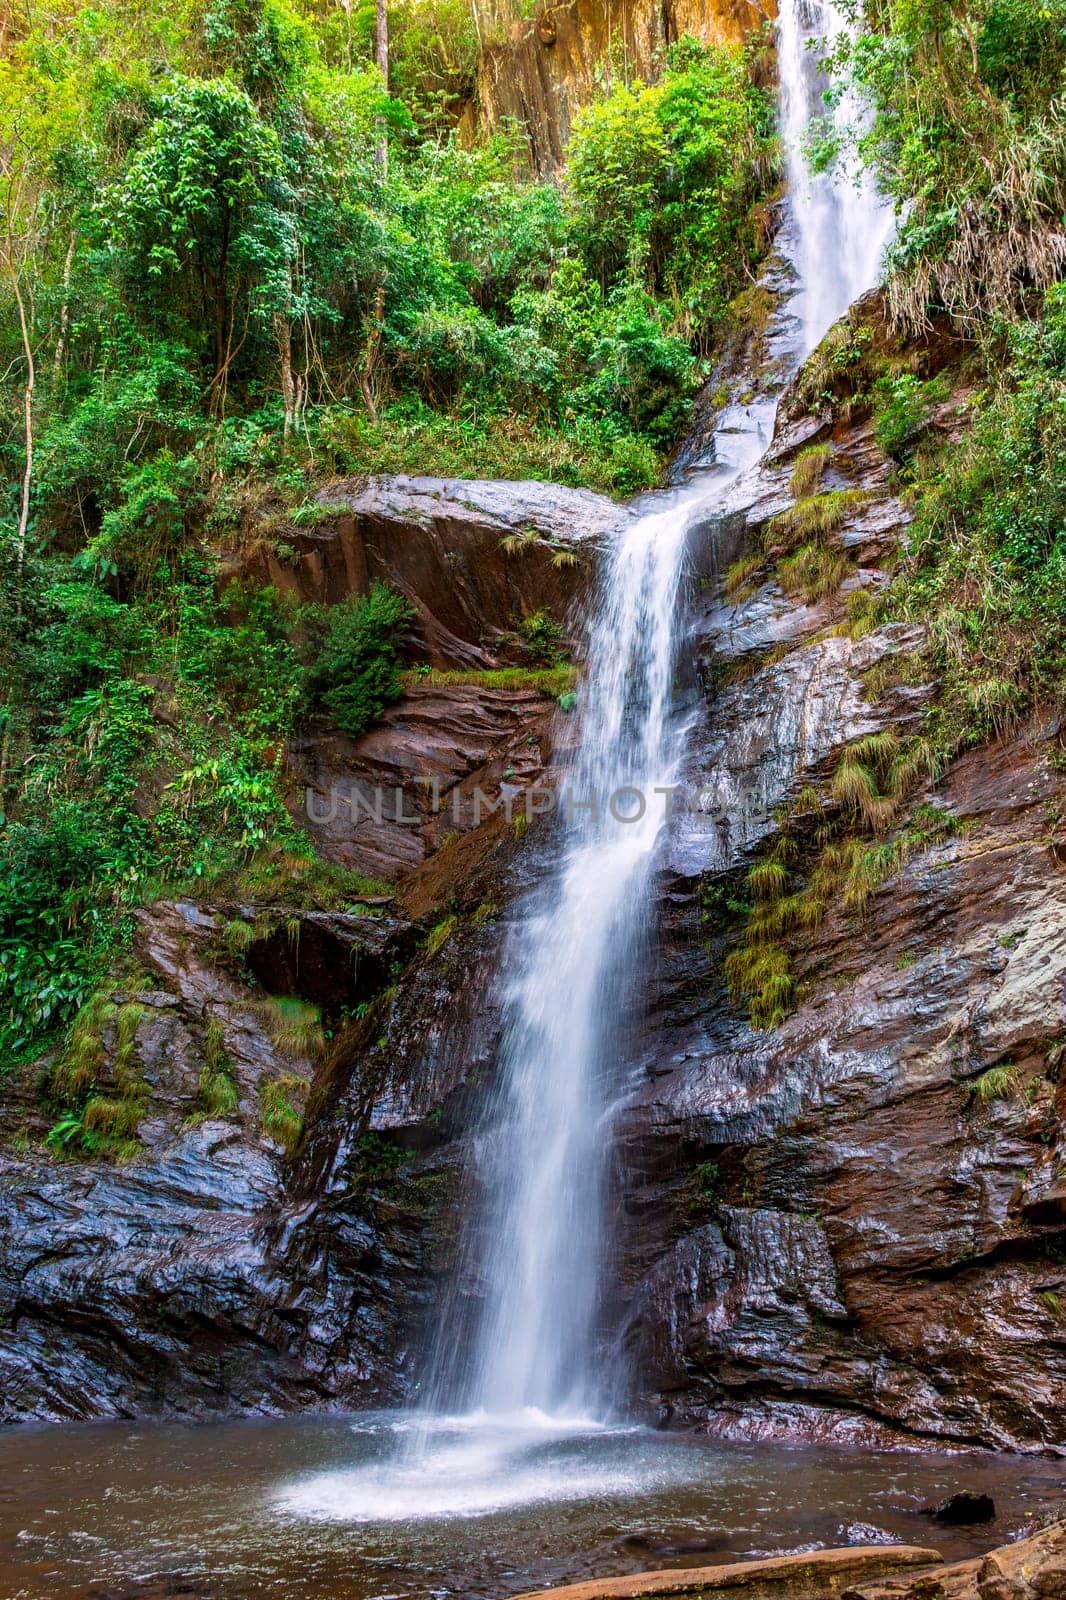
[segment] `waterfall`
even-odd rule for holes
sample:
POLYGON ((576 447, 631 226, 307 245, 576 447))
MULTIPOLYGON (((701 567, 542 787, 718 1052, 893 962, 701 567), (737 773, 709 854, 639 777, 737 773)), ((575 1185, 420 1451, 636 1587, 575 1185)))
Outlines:
POLYGON ((877 193, 871 174, 844 160, 827 172, 811 172, 805 148, 813 117, 822 119, 825 132, 862 126, 865 111, 849 88, 835 106, 828 97, 829 85, 819 63, 850 27, 835 0, 781 0, 778 21, 779 113, 790 214, 783 243, 793 263, 798 286, 792 309, 800 323, 799 355, 806 356, 852 303, 876 284, 895 222, 893 208, 877 193))
MULTIPOLYGON (((549 870, 516 906, 495 986, 503 1020, 496 1084, 476 1143, 471 1177, 481 1200, 464 1228, 462 1281, 477 1285, 475 1324, 443 1313, 419 1412, 388 1424, 406 1442, 391 1463, 308 1479, 283 1500, 286 1507, 315 1507, 315 1515, 373 1522, 472 1515, 536 1500, 561 1500, 630 1482, 622 1471, 594 1468, 571 1453, 579 1435, 602 1427, 621 1391, 599 1346, 602 1289, 608 1252, 605 1194, 613 1122, 627 1092, 623 1023, 639 991, 654 908, 651 880, 668 823, 667 795, 681 772, 689 721, 674 692, 684 634, 679 597, 689 532, 727 513, 732 486, 763 456, 773 437, 777 393, 752 394, 745 375, 717 420, 712 459, 675 488, 646 496, 624 523, 604 561, 586 632, 588 670, 571 757, 559 765, 549 870), (553 1437, 563 1454, 545 1456, 553 1437)), ((893 219, 887 206, 848 161, 832 174, 811 174, 802 146, 811 117, 825 111, 825 82, 808 41, 836 37, 844 23, 833 0, 780 0, 781 125, 790 187, 778 240, 795 279, 767 333, 782 383, 853 300, 874 285, 893 219)), ((826 114, 851 118, 859 108, 844 103, 826 114)), ((779 263, 766 280, 780 290, 779 263)))
POLYGON ((594 1357, 602 1252, 603 1191, 618 1043, 617 1019, 640 966, 649 913, 648 881, 684 747, 685 720, 672 710, 677 640, 675 609, 687 532, 706 508, 712 482, 717 490, 758 452, 746 449, 739 460, 673 493, 661 495, 627 526, 608 554, 587 639, 588 669, 575 759, 559 776, 557 865, 519 914, 502 961, 505 1028, 496 1113, 481 1142, 479 1167, 486 1198, 486 1310, 467 1374, 464 1400, 497 1415, 527 1411, 576 1416, 598 1414, 607 1402, 594 1357))
MULTIPOLYGON (((730 484, 765 450, 772 432, 774 404, 729 407, 716 437, 716 466, 695 476, 683 489, 658 496, 622 531, 609 555, 589 629, 578 755, 561 777, 556 868, 520 909, 502 958, 503 1042, 495 1104, 479 1144, 479 1177, 485 1198, 482 1317, 472 1352, 443 1352, 454 1399, 496 1417, 601 1415, 608 1403, 596 1356, 596 1329, 603 1255, 605 1161, 610 1148, 612 1105, 618 1094, 618 1015, 638 978, 651 908, 648 884, 668 811, 664 793, 677 781, 687 724, 673 709, 678 593, 688 531, 722 508, 730 484)), ((799 285, 789 309, 791 363, 803 359, 853 300, 875 283, 893 218, 868 179, 849 171, 812 175, 802 148, 812 115, 854 117, 854 104, 828 108, 814 40, 837 37, 845 22, 831 0, 782 0, 779 26, 781 117, 790 199, 784 243, 799 285)))

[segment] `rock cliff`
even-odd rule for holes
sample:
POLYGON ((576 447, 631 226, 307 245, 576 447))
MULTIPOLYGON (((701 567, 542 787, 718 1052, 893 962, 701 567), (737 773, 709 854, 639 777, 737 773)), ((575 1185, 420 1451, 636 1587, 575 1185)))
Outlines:
MULTIPOLYGON (((745 1434, 1066 1450, 1066 1101, 1060 1075, 1066 1038, 1066 844, 1061 837, 1063 758, 1057 724, 1037 722, 917 783, 880 842, 879 869, 860 897, 841 889, 789 943, 794 1003, 774 1027, 755 1029, 724 981, 724 957, 738 944, 744 874, 787 834, 801 879, 834 825, 833 773, 858 740, 907 737, 933 694, 920 624, 873 624, 865 598, 884 588, 909 515, 861 407, 834 417, 797 387, 785 407, 775 444, 725 520, 696 538, 690 603, 693 719, 687 806, 677 819, 657 886, 658 960, 633 997, 632 1078, 620 1122, 611 1329, 627 1349, 637 1407, 674 1424, 745 1434), (797 506, 797 462, 814 448, 821 496, 835 496, 831 582, 786 584, 774 530, 797 506)), ((411 1392, 419 1334, 450 1273, 464 1145, 494 1065, 498 1020, 490 979, 515 898, 551 848, 549 820, 474 814, 464 796, 550 781, 550 752, 569 736, 566 715, 534 677, 500 686, 483 674, 522 659, 516 620, 547 609, 564 625, 594 577, 596 547, 626 513, 594 497, 538 487, 395 481, 330 486, 319 526, 293 531, 291 555, 256 554, 263 575, 327 600, 386 576, 417 603, 413 655, 436 668, 360 741, 318 724, 288 753, 293 808, 305 808, 323 854, 396 884, 337 908, 166 901, 144 911, 136 937, 139 978, 113 998, 136 1009, 133 1047, 148 1090, 138 1158, 122 1166, 45 1158, 34 1071, 6 1097, 0 1177, 0 1415, 11 1418, 367 1404, 411 1392), (413 813, 329 811, 331 791, 351 781, 405 794, 413 813), (221 1044, 237 1096, 228 1112, 204 1115, 198 1085, 221 1044), (276 1024, 285 997, 316 1006, 324 1037, 295 1038, 276 1024), (262 1109, 270 1083, 292 1099, 292 1139, 262 1109)), ((951 393, 933 421, 947 436, 961 425, 966 391, 949 366, 951 393)), ((105 1086, 121 1047, 111 1022, 103 1034, 105 1086)))

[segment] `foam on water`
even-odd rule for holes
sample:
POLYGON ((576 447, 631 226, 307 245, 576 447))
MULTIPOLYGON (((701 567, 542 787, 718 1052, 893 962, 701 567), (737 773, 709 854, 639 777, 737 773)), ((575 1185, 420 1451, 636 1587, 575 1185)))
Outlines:
MULTIPOLYGON (((384 1467, 378 1463, 314 1474, 285 1487, 273 1504, 279 1513, 307 1520, 378 1524, 486 1516, 537 1503, 631 1496, 650 1487, 648 1467, 638 1459, 606 1456, 601 1445, 614 1434, 631 1437, 641 1430, 605 1428, 602 1424, 549 1418, 542 1413, 527 1412, 511 1418, 476 1413, 458 1418, 404 1419, 392 1424, 394 1431, 429 1431, 435 1436, 431 1449, 403 1453, 384 1467), (592 1459, 584 1446, 597 1445, 592 1459)), ((686 1481, 694 1466, 693 1458, 679 1451, 675 1462, 660 1464, 652 1475, 659 1486, 686 1481)))

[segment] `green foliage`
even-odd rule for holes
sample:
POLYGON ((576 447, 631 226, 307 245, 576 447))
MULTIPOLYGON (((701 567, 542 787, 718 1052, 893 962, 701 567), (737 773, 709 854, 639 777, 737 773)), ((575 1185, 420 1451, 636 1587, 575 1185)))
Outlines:
MULTIPOLYGON (((0 1066, 63 1038, 132 934, 134 908, 162 889, 251 888, 269 904, 359 904, 359 895, 388 890, 317 862, 284 803, 285 743, 309 709, 357 735, 400 693, 407 602, 381 587, 328 613, 304 615, 276 592, 224 581, 243 544, 278 542, 263 505, 314 509, 321 474, 401 470, 542 477, 628 495, 656 481, 721 317, 762 243, 756 214, 773 170, 770 106, 738 52, 680 44, 655 85, 608 89, 575 133, 571 167, 558 184, 530 181, 522 138, 511 131, 465 146, 452 126, 475 73, 476 32, 466 0, 393 5, 392 100, 372 63, 373 6, 310 9, 292 0, 161 0, 159 6, 71 4, 44 12, 15 0, 0 62, 0 235, 12 242, 0 278, 0 466, 14 485, 26 469, 26 360, 17 312, 22 297, 35 364, 28 534, 21 550, 16 501, 0 502, 0 604, 14 621, 0 642, 0 1066), (374 159, 380 130, 388 141, 387 172, 374 159)), ((106 1094, 94 1111, 83 1098, 64 1106, 63 1148, 129 1144, 135 1096, 106 1094)), ((541 689, 565 698, 574 692, 557 625, 537 616, 519 629, 541 689)), ((220 1064, 201 1087, 201 1108, 225 1115, 233 1092, 220 1064)), ((236 956, 247 933, 233 923, 226 940, 236 956)), ((564 565, 575 553, 561 543, 549 557, 564 565)))
POLYGON ((772 121, 768 100, 753 87, 741 51, 708 49, 686 37, 669 52, 666 71, 656 85, 620 82, 575 118, 568 173, 580 240, 591 269, 603 286, 623 278, 665 295, 684 335, 704 338, 743 282, 742 265, 758 247, 751 208, 772 165, 772 121))
POLYGON ((530 690, 557 698, 571 691, 576 679, 576 668, 569 664, 534 668, 512 667, 485 670, 467 669, 441 670, 434 669, 420 670, 404 675, 408 686, 424 685, 434 687, 443 687, 463 685, 493 690, 499 689, 530 690))
POLYGON ((691 1225, 710 1219, 717 1213, 720 1170, 718 1163, 711 1161, 701 1162, 688 1176, 681 1192, 681 1208, 686 1221, 691 1225))
POLYGON ((565 664, 565 636, 561 626, 547 611, 539 610, 520 621, 518 630, 534 663, 542 667, 555 668, 565 664))
POLYGON ((1017 1073, 1012 1062, 1005 1062, 987 1069, 976 1078, 971 1086, 971 1097, 980 1104, 988 1104, 996 1100, 1008 1098, 1015 1094, 1018 1086, 1017 1073))
POLYGON ((274 1043, 283 1054, 297 1060, 316 1059, 325 1053, 326 1042, 319 1007, 295 997, 274 997, 259 1004, 257 1008, 274 1043))
POLYGON ((294 1073, 283 1073, 275 1078, 262 1080, 259 1087, 260 1122, 263 1132, 283 1149, 287 1156, 294 1154, 303 1132, 303 1116, 302 1107, 310 1087, 308 1080, 294 1073))
POLYGON ((377 582, 366 596, 354 596, 328 611, 314 665, 307 682, 311 708, 326 712, 343 732, 353 737, 358 735, 403 693, 401 640, 414 614, 407 599, 377 582))
POLYGON ((237 1108, 240 1097, 231 1062, 225 1049, 224 1032, 221 1020, 213 1016, 206 1025, 204 1040, 204 1061, 198 1082, 198 1104, 204 1115, 211 1117, 223 1117, 231 1115, 237 1108))
POLYGON ((1045 288, 1062 274, 1061 218, 1066 207, 1066 140, 1059 104, 1066 67, 1066 0, 874 0, 868 11, 872 25, 853 45, 841 40, 837 64, 849 68, 877 110, 872 127, 860 133, 860 144, 904 212, 890 259, 889 298, 896 321, 913 332, 922 327, 931 309, 945 308, 968 329, 987 313, 1014 314, 1032 287, 1045 288))
POLYGON ((1009 728, 1036 702, 1062 702, 1066 689, 1066 290, 1058 284, 1047 294, 1043 317, 1023 320, 1012 331, 989 386, 973 403, 972 427, 962 443, 919 462, 914 481, 915 513, 902 575, 888 598, 896 615, 921 618, 929 628, 942 687, 930 730, 945 754, 1009 728))
POLYGON ((441 477, 542 479, 573 486, 587 486, 615 496, 629 496, 654 485, 660 473, 660 454, 650 439, 634 434, 617 417, 568 415, 563 430, 549 417, 524 417, 479 401, 442 412, 413 397, 402 398, 384 407, 376 422, 355 409, 333 407, 322 410, 315 445, 324 464, 341 474, 359 471, 386 473, 409 471, 415 462, 419 471, 441 477))
POLYGON ((788 510, 772 518, 767 526, 765 543, 768 549, 789 551, 804 541, 814 539, 821 540, 842 528, 850 513, 865 504, 867 497, 862 490, 835 490, 800 500, 788 510))
POLYGON ((831 457, 831 446, 826 444, 812 446, 800 451, 795 460, 790 478, 791 491, 797 501, 809 498, 821 482, 822 477, 831 457))
POLYGON ((875 383, 874 433, 878 443, 887 454, 901 460, 910 454, 929 426, 933 407, 948 396, 944 380, 921 381, 912 373, 902 372, 884 376, 875 383))
POLYGON ((842 750, 826 803, 815 788, 807 786, 779 816, 780 832, 765 855, 749 868, 746 883, 747 898, 734 908, 744 913, 743 939, 726 957, 724 973, 732 993, 745 1000, 753 1028, 775 1028, 782 1023, 799 993, 790 954, 794 937, 819 928, 831 907, 862 918, 873 896, 913 853, 925 849, 956 831, 955 819, 937 806, 914 805, 908 822, 898 825, 903 805, 923 782, 936 779, 939 769, 937 753, 928 740, 918 736, 902 738, 892 729, 884 729, 859 740, 842 750))
POLYGON ((410 1158, 409 1153, 386 1136, 373 1131, 367 1131, 361 1135, 356 1144, 356 1166, 351 1182, 352 1189, 359 1194, 364 1194, 372 1190, 387 1190, 394 1185, 399 1170, 410 1158))
POLYGON ((86 1001, 76 1016, 67 1045, 50 1068, 46 1083, 47 1099, 62 1110, 45 1141, 58 1153, 128 1159, 139 1152, 138 1127, 148 1111, 149 1093, 137 1056, 137 1033, 143 1010, 137 1003, 113 1004, 108 988, 100 988, 86 1001), (97 1080, 108 1075, 108 1087, 100 1089, 97 1080))

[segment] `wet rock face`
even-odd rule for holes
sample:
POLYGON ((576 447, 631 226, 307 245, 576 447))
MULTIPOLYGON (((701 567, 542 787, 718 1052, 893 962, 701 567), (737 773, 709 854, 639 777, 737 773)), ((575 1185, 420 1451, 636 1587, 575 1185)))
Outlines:
MULTIPOLYGON (((142 1007, 133 1048, 148 1096, 138 1131, 144 1153, 127 1164, 46 1160, 33 1146, 49 1123, 29 1084, 3 1102, 8 1133, 15 1124, 22 1139, 0 1156, 0 1420, 165 1414, 192 1416, 238 1408, 264 1412, 335 1401, 367 1404, 396 1394, 399 1327, 426 1230, 424 1207, 398 1180, 388 1216, 379 1211, 368 1186, 355 1198, 352 1215, 318 1225, 314 1213, 295 1210, 289 1198, 290 1162, 263 1115, 265 1088, 276 1081, 297 1105, 318 1063, 276 1037, 265 992, 254 982, 253 962, 271 979, 270 994, 317 991, 323 1011, 380 991, 392 964, 410 954, 412 926, 396 914, 305 913, 249 944, 243 972, 219 957, 216 942, 229 919, 222 910, 163 901, 142 911, 136 946, 154 988, 119 997, 142 1007), (205 1115, 200 1089, 212 1026, 224 1052, 236 1103, 226 1116, 205 1115)), ((111 1057, 98 1086, 110 1090, 111 1057)))
MULTIPOLYGON (((885 1443, 924 1440, 1066 1450, 1066 1084, 1066 890, 1063 783, 1056 728, 1035 726, 956 762, 935 790, 913 797, 949 820, 928 828, 914 811, 900 855, 860 916, 838 903, 793 946, 799 1002, 778 1029, 754 1032, 722 982, 739 878, 805 788, 825 788, 845 745, 883 729, 912 730, 934 686, 895 666, 915 657, 921 629, 846 627, 846 595, 881 588, 907 518, 867 425, 790 418, 725 525, 694 545, 689 806, 675 822, 657 887, 658 960, 632 997, 635 1039, 630 1092, 618 1118, 617 1247, 610 1312, 628 1354, 636 1402, 649 1418, 736 1435, 885 1443), (768 560, 729 604, 716 576, 791 506, 795 453, 812 442, 828 445, 822 489, 859 491, 834 539, 849 558, 839 593, 811 602, 783 591, 768 560)), ((568 719, 536 689, 424 683, 355 743, 324 728, 291 751, 294 810, 313 792, 312 829, 325 856, 397 884, 359 907, 264 916, 253 906, 160 902, 139 917, 136 1058, 148 1090, 139 1158, 127 1166, 46 1159, 40 1144, 50 1123, 32 1070, 5 1086, 0 1116, 0 1418, 177 1413, 387 1402, 408 1393, 424 1327, 454 1270, 464 1151, 492 1081, 501 1018, 494 983, 517 897, 551 858, 551 824, 516 829, 502 813, 450 812, 449 797, 547 778, 568 719), (270 996, 313 1001, 333 1034, 322 1055, 299 1056, 271 1023, 270 996), (263 1089, 285 1077, 305 1114, 305 1134, 291 1156, 263 1122, 263 1089), (332 787, 405 788, 403 817, 328 814, 332 787), (230 1066, 237 1102, 227 1115, 207 1115, 200 1095, 210 1030, 230 1066), (412 797, 411 777, 436 778, 442 809, 412 797), (226 941, 231 923, 245 924, 239 961, 226 941)), ((624 514, 604 501, 527 487, 406 482, 349 488, 347 507, 308 532, 297 567, 274 571, 306 596, 336 600, 379 575, 419 596, 425 649, 444 665, 505 661, 515 613, 570 603, 595 569, 579 559, 624 514), (553 563, 561 543, 579 548, 578 566, 553 563), (500 547, 507 531, 527 536, 512 556, 500 547)), ((108 1034, 100 1086, 109 1089, 117 1044, 108 1034)))
POLYGON ((355 742, 326 727, 298 739, 290 748, 290 767, 294 780, 292 807, 324 856, 370 876, 390 881, 407 877, 426 863, 443 841, 468 834, 490 821, 500 793, 509 785, 516 791, 534 786, 543 778, 550 755, 557 712, 554 699, 532 687, 495 688, 463 683, 452 685, 417 684, 371 728, 355 742))
MULTIPOLYGON (((711 687, 693 738, 689 779, 697 804, 678 821, 660 897, 661 962, 649 999, 641 1067, 621 1120, 624 1338, 650 1416, 668 1402, 675 1421, 740 1435, 900 1441, 906 1435, 1023 1448, 1066 1448, 1066 1208, 1060 1176, 1066 1144, 1061 1066, 1066 1025, 1066 879, 1057 843, 1064 792, 1054 728, 1032 727, 1008 742, 964 755, 935 788, 919 794, 906 847, 861 916, 833 904, 819 927, 794 940, 798 1002, 780 1028, 754 1032, 722 985, 722 952, 740 933, 726 909, 737 877, 780 826, 774 811, 808 784, 823 787, 846 743, 886 727, 911 728, 931 686, 876 688, 869 669, 918 643, 910 629, 880 628, 857 639, 837 628, 840 600, 795 608, 767 574, 732 608, 711 597, 694 625, 711 687), (923 834, 922 804, 948 820, 923 834)), ((861 486, 870 497, 840 536, 863 553, 853 582, 876 586, 902 520, 861 425, 833 437, 829 482, 861 486)), ((733 542, 740 549, 787 498, 788 454, 760 470, 733 542)))

